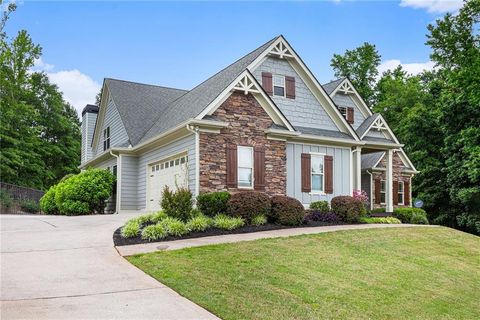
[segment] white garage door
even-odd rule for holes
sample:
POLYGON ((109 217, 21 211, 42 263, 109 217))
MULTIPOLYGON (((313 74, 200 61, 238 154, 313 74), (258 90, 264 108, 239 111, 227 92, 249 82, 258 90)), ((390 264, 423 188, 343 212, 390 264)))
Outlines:
POLYGON ((156 211, 161 209, 160 203, 164 186, 168 186, 172 190, 177 190, 177 188, 188 187, 188 157, 185 155, 174 157, 149 165, 148 172, 149 172, 148 191, 148 209, 151 211, 156 211))

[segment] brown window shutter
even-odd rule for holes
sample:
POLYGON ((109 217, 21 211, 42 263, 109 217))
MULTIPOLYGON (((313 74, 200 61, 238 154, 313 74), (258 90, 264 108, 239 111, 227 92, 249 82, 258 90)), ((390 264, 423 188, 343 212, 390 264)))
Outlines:
POLYGON ((324 163, 325 183, 325 193, 328 194, 332 194, 333 192, 333 157, 331 156, 326 155, 325 157, 324 155, 324 163))
POLYGON ((254 151, 254 189, 257 190, 265 190, 265 149, 256 147, 254 151))
POLYGON ((311 155, 306 153, 302 153, 301 156, 301 188, 302 192, 311 192, 311 155))
POLYGON ((354 108, 352 107, 348 107, 347 110, 347 122, 351 124, 355 123, 354 122, 354 108))
POLYGON ((227 187, 234 188, 238 187, 237 186, 237 169, 238 171, 237 164, 237 146, 235 145, 227 145, 226 156, 226 177, 226 183, 227 187))
POLYGON ((404 203, 406 206, 410 206, 410 182, 405 181, 404 184, 404 203))
POLYGON ((273 95, 273 84, 272 75, 271 73, 263 72, 262 73, 262 85, 267 94, 272 95, 273 95))
POLYGON ((286 94, 286 98, 295 99, 295 77, 285 76, 286 94))
POLYGON ((394 205, 398 205, 398 181, 393 181, 393 203, 394 205))
POLYGON ((380 204, 381 202, 381 197, 380 193, 381 185, 381 180, 377 178, 376 180, 375 178, 375 202, 376 204, 380 204))

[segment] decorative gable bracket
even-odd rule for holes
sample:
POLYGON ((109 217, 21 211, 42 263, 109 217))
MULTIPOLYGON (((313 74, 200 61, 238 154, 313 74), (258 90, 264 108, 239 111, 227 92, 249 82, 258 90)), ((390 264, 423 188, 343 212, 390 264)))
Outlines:
POLYGON ((285 57, 292 58, 294 57, 283 41, 279 41, 269 52, 269 54, 278 56, 281 60, 282 59, 285 57))
POLYGON ((389 130, 388 129, 384 120, 380 117, 378 117, 374 122, 371 127, 373 129, 375 129, 379 131, 385 130, 389 130))
POLYGON ((235 85, 233 89, 233 90, 240 91, 244 92, 245 95, 248 95, 250 93, 260 93, 260 89, 258 88, 256 83, 251 78, 248 74, 245 74, 235 85))
POLYGON ((350 85, 348 81, 345 81, 339 86, 338 91, 342 92, 344 94, 354 94, 355 92, 351 85, 350 85))

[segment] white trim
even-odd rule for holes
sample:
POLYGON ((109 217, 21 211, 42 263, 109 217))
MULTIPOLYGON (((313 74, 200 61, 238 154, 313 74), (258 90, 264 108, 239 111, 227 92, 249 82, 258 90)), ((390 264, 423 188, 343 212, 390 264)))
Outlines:
MULTIPOLYGON (((312 146, 330 148, 335 148, 347 150, 351 150, 351 148, 349 147, 332 145, 320 144, 304 142, 290 141, 291 140, 287 141, 287 144, 298 144, 312 146)), ((327 155, 329 154, 324 154, 327 155)))
POLYGON ((419 173, 413 164, 404 151, 403 148, 400 148, 399 153, 399 155, 402 161, 409 166, 409 167, 413 169, 413 173, 419 173))
POLYGON ((187 125, 187 129, 195 134, 195 186, 195 198, 199 195, 200 191, 200 180, 199 182, 200 176, 200 142, 199 136, 200 138, 199 130, 198 126, 193 127, 189 125, 187 125))
POLYGON ((250 190, 254 188, 254 148, 250 146, 237 145, 237 188, 240 189, 248 189, 250 190), (251 150, 251 167, 240 167, 240 163, 239 158, 240 154, 239 149, 242 148, 251 150), (251 169, 251 186, 240 186, 239 182, 239 170, 240 168, 249 169, 251 169))
POLYGON ((324 153, 313 152, 309 152, 311 160, 310 161, 311 166, 310 170, 311 190, 310 194, 326 194, 325 191, 325 158, 326 154, 324 153), (313 163, 312 158, 315 158, 313 157, 317 157, 322 159, 322 173, 316 173, 314 174, 312 171, 313 163), (322 189, 320 190, 313 190, 313 175, 320 175, 322 176, 322 189))
POLYGON ((404 181, 398 181, 397 199, 398 199, 400 194, 402 194, 402 202, 398 201, 397 205, 405 205, 405 196, 404 181), (402 192, 400 192, 400 183, 402 186, 402 192))
POLYGON ((355 97, 354 102, 364 117, 365 118, 367 118, 373 114, 371 110, 367 105, 361 96, 348 78, 345 78, 329 95, 333 98, 338 91, 344 91, 340 89, 343 87, 341 86, 346 84, 349 87, 350 91, 344 94, 352 95, 355 97))
POLYGON ((360 139, 363 139, 366 135, 372 128, 376 128, 383 131, 386 130, 390 136, 391 140, 392 138, 396 144, 400 144, 400 143, 394 134, 381 114, 380 113, 377 117, 364 132, 360 137, 360 139))
POLYGON ((370 177, 370 198, 369 196, 370 204, 370 209, 373 209, 374 205, 373 200, 373 186, 374 188, 373 181, 373 173, 368 170, 366 170, 370 177))
POLYGON ((285 75, 273 74, 272 75, 272 96, 283 97, 285 98, 286 96, 286 80, 285 75), (281 88, 283 88, 283 95, 279 95, 275 94, 275 86, 281 88), (279 79, 282 78, 283 80, 283 87, 281 86, 275 85, 275 78, 279 79))
POLYGON ((381 162, 385 155, 385 153, 384 151, 380 157, 372 167, 372 168, 376 168, 380 162, 381 162))

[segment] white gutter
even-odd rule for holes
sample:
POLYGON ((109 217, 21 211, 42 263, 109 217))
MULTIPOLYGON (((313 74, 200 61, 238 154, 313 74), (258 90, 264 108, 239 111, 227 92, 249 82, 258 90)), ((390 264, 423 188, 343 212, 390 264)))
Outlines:
POLYGON ((112 155, 112 156, 117 158, 117 187, 116 202, 114 215, 119 213, 120 200, 121 190, 121 160, 120 156, 113 153, 111 149, 109 153, 112 155))
POLYGON ((198 126, 194 126, 187 124, 186 127, 187 130, 195 134, 195 198, 199 195, 199 191, 200 185, 199 181, 200 175, 200 156, 199 135, 199 130, 198 126))

